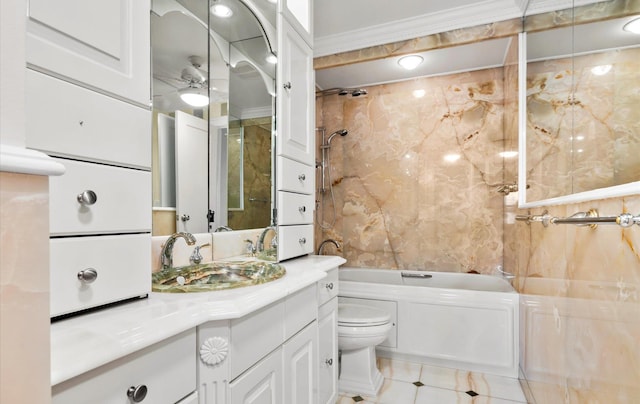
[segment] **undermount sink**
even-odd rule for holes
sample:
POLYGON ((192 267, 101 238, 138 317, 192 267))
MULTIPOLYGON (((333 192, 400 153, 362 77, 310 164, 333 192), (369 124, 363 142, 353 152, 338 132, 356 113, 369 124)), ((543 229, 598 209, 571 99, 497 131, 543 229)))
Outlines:
POLYGON ((286 271, 281 265, 275 263, 256 260, 245 260, 241 261, 216 261, 208 263, 164 269, 152 275, 152 291, 156 292, 179 293, 215 291, 261 284, 278 279, 285 275, 286 271))

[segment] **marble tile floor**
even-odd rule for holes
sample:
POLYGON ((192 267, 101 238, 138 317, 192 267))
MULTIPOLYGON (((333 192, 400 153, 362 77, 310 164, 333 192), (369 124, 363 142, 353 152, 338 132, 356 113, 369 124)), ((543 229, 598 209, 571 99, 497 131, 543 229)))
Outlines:
POLYGON ((385 378, 384 384, 376 397, 364 396, 348 393, 340 395, 337 404, 349 404, 353 403, 366 404, 510 404, 527 403, 518 379, 497 376, 448 368, 438 367, 384 358, 378 358, 378 367, 385 378))

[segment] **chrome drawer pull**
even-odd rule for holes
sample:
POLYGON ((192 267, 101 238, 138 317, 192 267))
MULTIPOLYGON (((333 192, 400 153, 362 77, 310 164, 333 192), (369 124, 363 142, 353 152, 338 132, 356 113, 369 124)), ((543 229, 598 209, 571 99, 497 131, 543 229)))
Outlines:
POLYGON ((77 201, 82 205, 88 206, 91 205, 95 204, 97 200, 97 196, 95 192, 91 190, 86 190, 81 193, 77 195, 77 201))
POLYGON ((305 181, 306 179, 306 178, 305 174, 300 174, 298 177, 299 180, 301 181, 305 181))
POLYGON ((332 282, 325 285, 325 287, 329 290, 333 290, 334 285, 333 284, 332 282))
POLYGON ((299 243, 302 244, 306 244, 306 238, 303 237, 299 239, 299 243))
POLYGON ((127 395, 134 403, 138 403, 143 401, 145 398, 147 394, 147 386, 145 385, 140 385, 138 386, 131 386, 127 391, 127 395))
POLYGON ((78 280, 85 284, 90 284, 94 282, 97 278, 98 274, 96 270, 92 268, 89 268, 78 272, 77 275, 78 280))
POLYGON ((302 213, 306 212, 306 207, 304 206, 300 206, 299 208, 299 212, 302 213))

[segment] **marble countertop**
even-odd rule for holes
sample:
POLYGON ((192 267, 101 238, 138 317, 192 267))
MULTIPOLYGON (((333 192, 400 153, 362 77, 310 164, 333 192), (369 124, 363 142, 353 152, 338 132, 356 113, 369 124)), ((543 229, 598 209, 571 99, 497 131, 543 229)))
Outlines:
POLYGON ((221 291, 183 294, 150 293, 148 298, 55 322, 51 326, 51 384, 55 385, 112 361, 125 356, 187 330, 210 321, 239 318, 263 307, 316 282, 326 276, 326 271, 337 267, 345 262, 344 258, 333 256, 317 256, 311 255, 281 263, 288 273, 282 278, 265 284, 221 291))

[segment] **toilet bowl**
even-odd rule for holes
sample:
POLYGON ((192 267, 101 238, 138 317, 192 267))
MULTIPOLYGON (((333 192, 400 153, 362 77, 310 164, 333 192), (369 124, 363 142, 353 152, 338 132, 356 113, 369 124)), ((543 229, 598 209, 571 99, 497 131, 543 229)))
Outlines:
POLYGON ((381 309, 361 305, 340 303, 338 307, 338 346, 341 353, 341 365, 338 385, 341 392, 376 396, 384 380, 376 365, 375 347, 384 341, 392 327, 389 313, 381 309))

